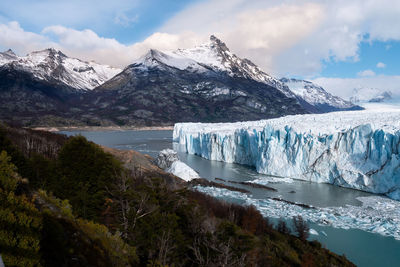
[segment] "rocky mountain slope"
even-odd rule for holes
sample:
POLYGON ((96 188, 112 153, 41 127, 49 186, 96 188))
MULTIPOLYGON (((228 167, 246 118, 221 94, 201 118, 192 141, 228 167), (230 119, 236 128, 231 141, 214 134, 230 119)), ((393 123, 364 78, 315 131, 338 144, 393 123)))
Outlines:
POLYGON ((20 123, 24 125, 35 124, 45 125, 50 123, 57 124, 64 124, 69 122, 73 124, 79 123, 79 101, 81 96, 87 91, 103 83, 121 70, 107 66, 68 57, 60 51, 53 49, 48 49, 34 52, 22 57, 17 56, 12 50, 0 53, 0 103, 1 119, 20 123))
POLYGON ((309 104, 315 108, 315 113, 322 113, 335 111, 356 110, 361 110, 362 108, 354 104, 339 97, 333 95, 326 91, 320 86, 316 84, 309 81, 303 80, 283 78, 279 80, 286 84, 294 94, 301 98, 309 104))
POLYGON ((118 124, 146 124, 150 125, 169 124, 181 121, 202 121, 206 122, 250 120, 277 117, 290 114, 307 113, 292 92, 283 83, 263 72, 256 66, 248 60, 239 58, 229 51, 225 44, 215 37, 211 35, 210 42, 192 49, 181 49, 167 53, 155 50, 151 50, 128 67, 121 73, 88 94, 84 104, 88 109, 94 111, 88 113, 94 118, 106 118, 118 124))
POLYGON ((19 57, 11 50, 0 53, 0 119, 31 126, 60 126, 77 125, 102 126, 119 125, 152 126, 169 125, 179 122, 225 122, 268 119, 292 114, 319 113, 340 110, 358 109, 358 107, 326 92, 323 88, 305 81, 291 80, 279 80, 267 74, 249 60, 240 58, 231 52, 225 44, 215 36, 211 36, 209 42, 193 48, 164 52, 152 49, 128 66, 123 71, 107 66, 68 57, 60 51, 52 49, 33 52, 23 57, 19 57))
POLYGON ((52 48, 51 48, 40 51, 36 51, 22 57, 17 56, 12 50, 7 50, 6 52, 0 53, 0 65, 4 68, 11 68, 32 74, 37 79, 82 90, 90 90, 102 84, 120 72, 120 69, 91 62, 87 62, 77 59, 68 57, 60 51, 52 48))

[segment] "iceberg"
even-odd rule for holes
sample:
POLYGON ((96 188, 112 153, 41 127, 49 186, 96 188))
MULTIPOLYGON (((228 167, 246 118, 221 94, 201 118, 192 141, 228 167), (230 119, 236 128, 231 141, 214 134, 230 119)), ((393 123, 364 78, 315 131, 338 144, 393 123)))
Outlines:
POLYGON ((313 235, 319 235, 317 231, 316 230, 311 228, 309 231, 310 234, 313 235))
POLYGON ((320 183, 328 183, 339 186, 385 195, 400 201, 400 109, 383 109, 378 111, 374 110, 338 112, 323 114, 294 115, 274 119, 248 122, 226 123, 178 123, 174 125, 173 140, 179 143, 184 152, 197 155, 207 159, 254 166, 259 173, 320 183))
POLYGON ((199 174, 186 164, 184 162, 180 161, 176 151, 169 149, 165 149, 161 151, 160 151, 156 161, 157 166, 163 169, 167 172, 172 174, 186 181, 189 181, 196 178, 200 178, 199 174))

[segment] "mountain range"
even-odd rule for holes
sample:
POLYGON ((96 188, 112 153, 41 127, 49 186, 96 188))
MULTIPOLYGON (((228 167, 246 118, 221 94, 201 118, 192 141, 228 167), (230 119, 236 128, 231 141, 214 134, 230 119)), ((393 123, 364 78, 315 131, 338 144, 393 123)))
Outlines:
POLYGON ((280 81, 286 84, 294 94, 313 106, 316 109, 314 113, 322 113, 335 111, 358 110, 363 109, 349 101, 347 101, 337 96, 335 96, 326 91, 324 88, 314 83, 309 81, 296 79, 292 78, 281 78, 280 81))
POLYGON ((220 122, 264 119, 293 114, 320 113, 341 110, 361 109, 359 107, 326 92, 323 88, 309 82, 291 79, 277 79, 267 74, 249 60, 240 58, 231 52, 225 44, 215 36, 211 36, 209 42, 193 48, 164 52, 152 49, 123 70, 104 65, 68 57, 59 50, 49 49, 33 52, 20 58, 11 50, 0 53, 0 119, 26 125, 44 126, 57 125, 91 125, 95 126, 126 125, 133 126, 170 125, 176 122, 198 121, 203 122, 220 122))
POLYGON ((393 99, 394 97, 392 91, 379 89, 378 88, 364 87, 358 87, 353 89, 351 96, 350 95, 349 100, 353 103, 359 104, 360 103, 375 103, 386 102, 393 99))

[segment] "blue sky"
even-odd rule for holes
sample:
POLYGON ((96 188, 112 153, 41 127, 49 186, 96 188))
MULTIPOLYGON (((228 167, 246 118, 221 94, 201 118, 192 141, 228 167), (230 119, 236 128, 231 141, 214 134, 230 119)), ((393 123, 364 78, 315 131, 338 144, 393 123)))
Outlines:
MULTIPOLYGON (((339 92, 337 88, 329 88, 329 81, 340 79, 345 82, 352 78, 353 83, 380 85, 381 80, 392 82, 400 76, 400 1, 396 0, 200 0, 115 0, 111 1, 79 0, 12 0, 1 0, 0 5, 0 49, 11 48, 20 54, 52 46, 62 50, 71 56, 117 66, 124 67, 149 49, 154 48, 162 50, 191 47, 207 40, 209 34, 215 34, 228 44, 234 53, 250 59, 269 73, 276 76, 287 76, 314 79, 325 82, 328 89, 339 92)), ((381 86, 400 90, 387 82, 381 86)))
POLYGON ((400 42, 396 41, 388 41, 384 42, 380 41, 375 41, 371 42, 365 41, 360 43, 359 54, 359 59, 355 61, 354 60, 344 61, 324 61, 324 66, 320 74, 321 76, 330 77, 334 77, 349 78, 359 76, 361 71, 372 70, 377 75, 400 75, 400 42))
POLYGON ((0 17, 2 22, 13 21, 18 21, 25 30, 39 33, 45 27, 51 25, 60 25, 80 30, 85 29, 91 29, 101 36, 111 38, 115 38, 120 42, 128 44, 142 40, 151 34, 167 20, 182 9, 196 1, 197 0, 177 0, 165 1, 161 0, 129 1, 97 1, 89 0, 81 1, 73 0, 69 1, 51 0, 44 1, 42 0, 12 0, 2 0, 0 3, 0 17))

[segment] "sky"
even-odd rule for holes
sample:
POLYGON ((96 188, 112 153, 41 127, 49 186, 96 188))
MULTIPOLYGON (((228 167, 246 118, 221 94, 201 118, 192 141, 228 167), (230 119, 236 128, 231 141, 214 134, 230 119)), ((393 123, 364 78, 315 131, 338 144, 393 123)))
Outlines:
POLYGON ((249 58, 269 74, 278 77, 291 77, 307 79, 318 83, 334 94, 344 97, 349 97, 355 87, 372 87, 390 91, 400 95, 400 1, 396 0, 168 0, 115 0, 111 1, 77 0, 1 0, 0 5, 0 50, 11 48, 20 55, 50 47, 58 48, 70 56, 123 68, 150 49, 169 50, 192 47, 207 41, 210 35, 214 34, 227 44, 231 51, 241 57, 249 58))

